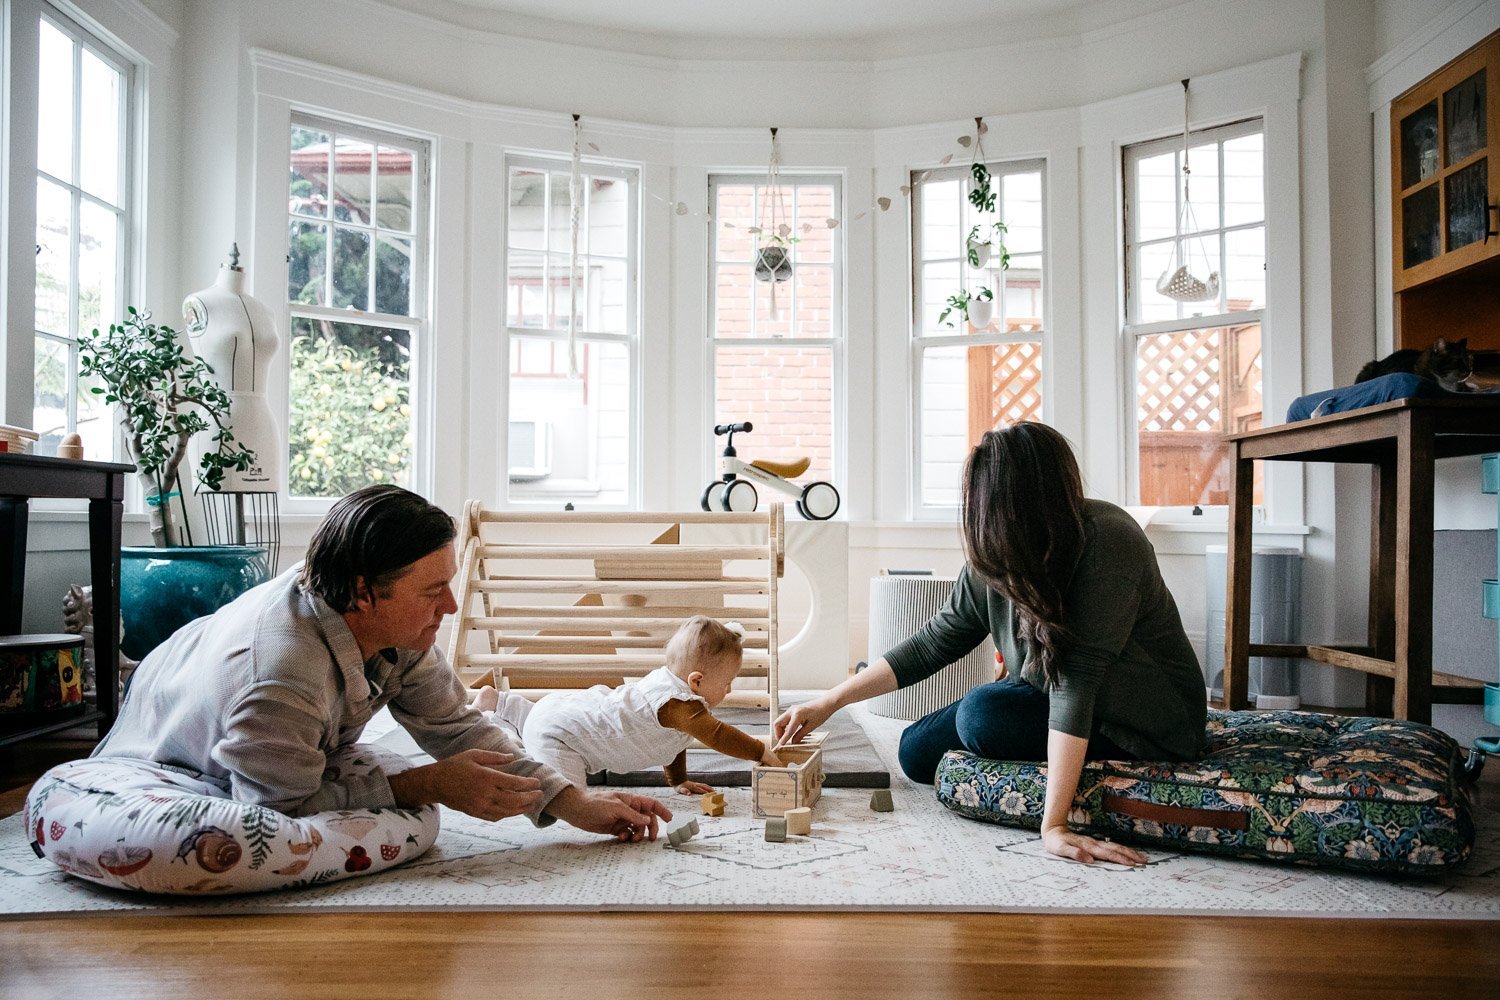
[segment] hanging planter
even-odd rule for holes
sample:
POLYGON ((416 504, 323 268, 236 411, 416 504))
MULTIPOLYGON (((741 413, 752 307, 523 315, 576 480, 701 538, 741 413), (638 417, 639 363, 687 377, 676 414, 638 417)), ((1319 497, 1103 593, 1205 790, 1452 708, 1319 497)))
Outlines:
POLYGON ((1220 289, 1220 277, 1211 260, 1201 234, 1194 239, 1184 234, 1200 232, 1192 209, 1189 190, 1190 170, 1188 159, 1190 136, 1188 109, 1189 79, 1182 79, 1184 94, 1183 199, 1178 225, 1178 232, 1181 237, 1174 246, 1172 257, 1156 283, 1157 292, 1167 298, 1184 303, 1192 303, 1217 300, 1220 289), (1197 254, 1190 252, 1190 245, 1196 242, 1197 254))
POLYGON ((989 325, 993 317, 993 293, 987 288, 982 288, 969 299, 967 309, 968 322, 975 328, 982 330, 989 325))
POLYGON ((783 282, 792 278, 793 268, 789 248, 775 242, 759 249, 755 260, 754 271, 755 278, 763 282, 783 282))

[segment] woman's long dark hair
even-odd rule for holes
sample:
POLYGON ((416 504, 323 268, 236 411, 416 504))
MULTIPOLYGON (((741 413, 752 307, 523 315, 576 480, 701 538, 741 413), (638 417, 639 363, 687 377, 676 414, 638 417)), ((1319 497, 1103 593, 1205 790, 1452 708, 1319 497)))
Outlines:
POLYGON ((986 432, 965 463, 962 487, 962 534, 968 565, 983 583, 1012 602, 1017 610, 1021 637, 1027 641, 1049 685, 1058 681, 1058 659, 1071 639, 1063 625, 1064 597, 1078 562, 1084 541, 1082 480, 1077 462, 1066 439, 1049 425, 1023 421, 1008 428, 986 432))

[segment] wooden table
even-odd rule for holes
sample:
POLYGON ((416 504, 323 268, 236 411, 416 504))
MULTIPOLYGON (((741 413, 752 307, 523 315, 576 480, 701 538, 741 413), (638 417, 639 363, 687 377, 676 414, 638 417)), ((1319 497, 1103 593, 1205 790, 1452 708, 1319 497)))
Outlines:
POLYGON ((118 631, 121 528, 125 474, 134 471, 133 465, 75 460, 0 452, 0 634, 21 634, 30 498, 82 498, 88 500, 88 530, 93 601, 96 704, 83 713, 27 713, 19 719, 0 715, 0 746, 97 720, 101 739, 108 731, 118 712, 118 631))
POLYGON ((1500 398, 1486 397, 1401 400, 1226 437, 1232 448, 1230 497, 1224 699, 1229 710, 1248 708, 1248 669, 1250 656, 1299 657, 1367 673, 1367 710, 1430 724, 1432 703, 1481 703, 1483 682, 1433 672, 1432 658, 1434 460, 1500 451, 1500 398), (1257 460, 1366 463, 1374 467, 1367 645, 1358 647, 1250 643, 1250 623, 1253 461, 1257 460))

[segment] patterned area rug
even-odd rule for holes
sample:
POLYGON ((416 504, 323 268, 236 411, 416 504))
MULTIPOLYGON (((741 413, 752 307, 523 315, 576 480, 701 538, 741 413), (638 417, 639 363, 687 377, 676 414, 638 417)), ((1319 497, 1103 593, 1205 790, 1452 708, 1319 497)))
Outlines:
POLYGON ((1143 870, 1080 865, 1044 855, 1034 834, 965 819, 938 805, 930 787, 910 784, 893 768, 896 739, 905 723, 873 716, 857 708, 851 712, 892 772, 893 813, 872 812, 869 789, 828 788, 815 808, 812 835, 768 844, 761 823, 749 815, 749 789, 727 787, 724 817, 699 816, 696 801, 651 788, 678 814, 671 827, 696 817, 701 833, 675 849, 664 842, 618 845, 559 824, 540 831, 515 818, 494 825, 448 811, 435 849, 412 863, 373 877, 283 893, 192 901, 144 897, 106 890, 64 875, 29 851, 18 815, 0 821, 0 913, 53 915, 73 912, 250 913, 332 910, 654 910, 658 909, 887 910, 1219 914, 1500 919, 1500 819, 1482 810, 1475 854, 1459 871, 1434 880, 1403 879, 1155 851, 1143 870))

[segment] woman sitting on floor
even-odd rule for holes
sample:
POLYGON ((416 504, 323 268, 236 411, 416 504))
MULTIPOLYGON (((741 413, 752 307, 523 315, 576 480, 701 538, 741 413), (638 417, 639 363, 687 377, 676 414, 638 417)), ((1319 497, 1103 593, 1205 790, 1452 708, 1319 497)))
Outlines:
POLYGON ((1069 831, 1068 815, 1086 759, 1191 760, 1202 754, 1207 707, 1203 676, 1146 534, 1128 513, 1107 502, 1084 498, 1079 467, 1064 436, 1044 424, 1027 422, 985 434, 969 457, 964 470, 961 523, 967 561, 948 603, 918 633, 830 692, 784 713, 775 722, 776 743, 797 740, 842 707, 919 682, 966 655, 990 634, 1001 657, 1000 678, 912 724, 902 735, 898 759, 908 778, 930 784, 945 752, 959 749, 999 760, 1046 760, 1049 775, 1041 831, 1048 852, 1077 860, 1141 864, 1146 857, 1133 849, 1069 831), (1019 679, 1005 675, 1005 665, 1019 665, 1019 679))

